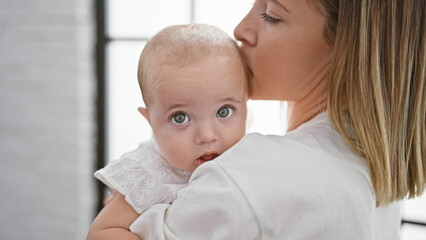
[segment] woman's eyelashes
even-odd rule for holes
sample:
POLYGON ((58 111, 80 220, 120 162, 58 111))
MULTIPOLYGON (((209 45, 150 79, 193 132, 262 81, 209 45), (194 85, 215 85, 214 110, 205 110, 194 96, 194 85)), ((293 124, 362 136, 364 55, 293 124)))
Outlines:
POLYGON ((262 13, 261 15, 261 19, 262 17, 264 21, 269 24, 276 24, 281 20, 272 17, 270 16, 266 13, 262 13))

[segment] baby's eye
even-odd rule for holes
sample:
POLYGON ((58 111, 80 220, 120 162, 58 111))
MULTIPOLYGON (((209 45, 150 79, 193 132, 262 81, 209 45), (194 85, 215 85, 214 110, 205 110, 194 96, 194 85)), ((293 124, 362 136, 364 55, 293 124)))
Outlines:
POLYGON ((232 116, 234 109, 232 107, 228 106, 224 106, 222 107, 217 111, 216 116, 220 118, 227 118, 231 116, 232 116))
POLYGON ((177 113, 173 115, 171 119, 174 124, 181 125, 187 123, 189 121, 189 117, 186 114, 182 113, 177 113))

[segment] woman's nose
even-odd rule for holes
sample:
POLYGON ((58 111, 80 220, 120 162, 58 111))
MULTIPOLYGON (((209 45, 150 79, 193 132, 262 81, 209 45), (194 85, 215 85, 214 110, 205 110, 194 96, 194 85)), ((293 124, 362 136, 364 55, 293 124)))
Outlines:
POLYGON ((243 45, 252 45, 252 46, 256 45, 257 41, 256 23, 252 17, 253 13, 253 8, 241 21, 234 30, 234 35, 237 40, 242 42, 243 45))
POLYGON ((206 124, 201 124, 197 129, 197 131, 195 139, 196 144, 204 144, 214 142, 218 140, 218 134, 214 125, 215 124, 209 123, 204 123, 206 124))

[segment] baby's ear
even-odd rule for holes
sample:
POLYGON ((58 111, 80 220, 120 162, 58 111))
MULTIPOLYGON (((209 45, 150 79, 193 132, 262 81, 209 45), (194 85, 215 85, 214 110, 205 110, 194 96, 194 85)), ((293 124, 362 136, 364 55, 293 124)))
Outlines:
POLYGON ((142 107, 139 107, 138 110, 142 115, 149 123, 150 125, 150 122, 149 113, 147 109, 142 107))

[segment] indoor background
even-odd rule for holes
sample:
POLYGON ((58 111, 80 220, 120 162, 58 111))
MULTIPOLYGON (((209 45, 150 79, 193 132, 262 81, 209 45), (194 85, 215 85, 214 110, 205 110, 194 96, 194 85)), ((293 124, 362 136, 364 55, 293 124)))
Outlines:
MULTIPOLYGON (((135 148, 139 142, 150 138, 152 133, 147 123, 137 112, 137 108, 143 104, 137 83, 136 72, 138 58, 146 41, 159 30, 168 25, 196 22, 216 25, 232 35, 233 29, 248 11, 254 0, 96 0, 0 0, 0 226, 0 240, 29 239, 84 239, 92 221, 99 209, 105 190, 93 177, 93 172, 111 160, 119 158, 122 154, 135 148)), ((285 133, 285 104, 272 101, 249 101, 248 132, 280 134, 285 133)), ((401 240, 426 239, 426 197, 405 202, 404 207, 401 240)))

